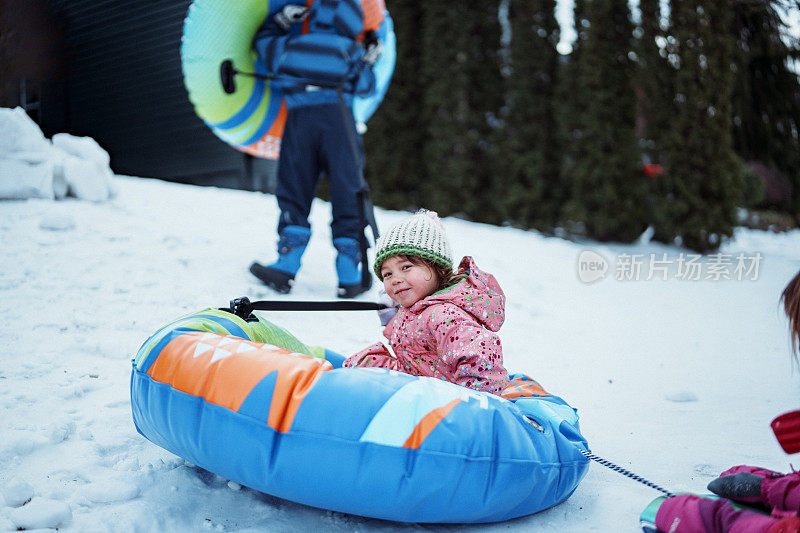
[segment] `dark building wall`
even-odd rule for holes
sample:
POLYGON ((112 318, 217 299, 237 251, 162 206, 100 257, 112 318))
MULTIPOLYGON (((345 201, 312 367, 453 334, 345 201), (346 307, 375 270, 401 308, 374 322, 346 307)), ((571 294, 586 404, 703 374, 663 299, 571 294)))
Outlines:
POLYGON ((64 128, 64 103, 66 98, 65 83, 67 71, 64 22, 57 18, 45 0, 31 0, 23 2, 12 0, 0 0, 0 107, 22 106, 37 123, 44 128, 42 118, 46 114, 55 126, 64 128))
MULTIPOLYGON (((41 110, 35 115, 30 108, 29 113, 38 121, 47 135, 60 131, 82 136, 91 136, 109 152, 113 169, 116 173, 160 178, 193 183, 264 189, 269 188, 275 162, 253 160, 255 183, 244 178, 246 166, 245 156, 217 138, 194 112, 183 84, 180 57, 180 46, 183 22, 190 2, 185 0, 50 0, 33 2, 45 5, 51 19, 43 24, 62 28, 63 71, 36 85, 37 98, 41 100, 41 110)), ((3 0, 4 11, 20 4, 3 0)))

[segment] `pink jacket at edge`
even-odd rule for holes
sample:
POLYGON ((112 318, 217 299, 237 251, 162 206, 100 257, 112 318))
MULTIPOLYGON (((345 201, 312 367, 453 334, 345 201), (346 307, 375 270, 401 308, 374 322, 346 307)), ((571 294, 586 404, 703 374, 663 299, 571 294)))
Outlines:
POLYGON ((499 395, 509 384, 508 374, 503 365, 502 348, 497 332, 504 321, 505 295, 493 276, 478 269, 470 256, 462 258, 458 272, 466 274, 468 278, 442 292, 428 296, 408 308, 401 308, 383 330, 383 334, 390 342, 394 355, 380 342, 350 357, 342 364, 346 367, 380 367, 420 376, 431 376, 463 386, 499 395))

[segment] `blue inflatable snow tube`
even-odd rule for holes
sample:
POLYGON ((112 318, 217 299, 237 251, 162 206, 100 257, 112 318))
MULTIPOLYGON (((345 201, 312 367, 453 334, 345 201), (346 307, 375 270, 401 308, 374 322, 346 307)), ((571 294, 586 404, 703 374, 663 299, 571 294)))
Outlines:
POLYGON ((203 468, 254 489, 303 504, 358 515, 405 522, 472 523, 499 521, 538 512, 569 498, 587 471, 589 462, 579 451, 587 449, 575 410, 526 376, 516 375, 501 397, 472 390, 432 378, 416 377, 388 370, 340 368, 342 357, 307 346, 282 329, 261 318, 250 323, 224 311, 209 308, 165 326, 143 344, 132 363, 131 394, 133 418, 138 431, 150 441, 203 468))

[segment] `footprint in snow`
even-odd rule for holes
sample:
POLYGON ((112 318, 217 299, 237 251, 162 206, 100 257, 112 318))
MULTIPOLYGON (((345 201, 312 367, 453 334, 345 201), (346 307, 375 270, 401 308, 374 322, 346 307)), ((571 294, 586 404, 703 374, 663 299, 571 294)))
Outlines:
POLYGON ((706 477, 712 478, 716 478, 720 473, 719 467, 715 467, 708 464, 703 463, 694 465, 693 470, 696 474, 706 477))
POLYGON ((40 220, 39 227, 41 230, 50 231, 68 231, 74 229, 76 225, 74 218, 68 215, 56 214, 50 214, 45 216, 40 220))
POLYGON ((76 425, 74 421, 68 421, 70 422, 57 423, 51 424, 48 428, 47 432, 51 443, 54 444, 58 444, 69 439, 71 435, 75 433, 76 425))
POLYGON ((11 430, 8 439, 4 442, 0 443, 0 463, 4 460, 13 458, 16 456, 22 457, 30 454, 36 450, 50 443, 50 440, 30 430, 11 430))
POLYGON ((675 393, 669 394, 665 398, 669 401, 678 403, 693 402, 698 401, 698 397, 695 393, 687 391, 683 391, 675 393))
POLYGON ((137 486, 131 483, 119 480, 109 479, 91 483, 78 489, 76 496, 81 497, 91 503, 109 503, 129 501, 139 496, 141 491, 137 486))

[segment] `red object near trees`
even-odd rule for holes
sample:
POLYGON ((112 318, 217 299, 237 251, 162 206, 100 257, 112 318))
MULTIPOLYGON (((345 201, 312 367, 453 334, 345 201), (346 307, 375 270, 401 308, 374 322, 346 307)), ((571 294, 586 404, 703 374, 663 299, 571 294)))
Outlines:
POLYGON ((653 163, 648 164, 644 164, 642 168, 643 172, 646 176, 654 179, 664 174, 664 169, 662 165, 653 163))

